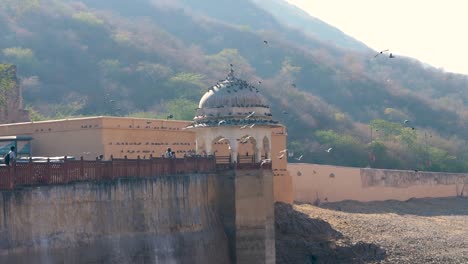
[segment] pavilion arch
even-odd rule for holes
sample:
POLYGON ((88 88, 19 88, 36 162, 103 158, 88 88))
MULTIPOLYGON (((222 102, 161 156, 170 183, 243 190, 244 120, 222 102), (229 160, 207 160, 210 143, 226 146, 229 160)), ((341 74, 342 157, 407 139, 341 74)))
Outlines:
POLYGON ((221 136, 217 136, 211 142, 210 141, 212 154, 216 156, 230 156, 231 154, 232 143, 231 142, 228 138, 221 136))
POLYGON ((257 156, 261 153, 258 148, 258 142, 256 138, 252 135, 248 134, 245 134, 238 139, 239 141, 239 145, 238 150, 239 156, 241 159, 240 163, 247 163, 248 161, 252 162, 256 162, 257 160, 257 156))

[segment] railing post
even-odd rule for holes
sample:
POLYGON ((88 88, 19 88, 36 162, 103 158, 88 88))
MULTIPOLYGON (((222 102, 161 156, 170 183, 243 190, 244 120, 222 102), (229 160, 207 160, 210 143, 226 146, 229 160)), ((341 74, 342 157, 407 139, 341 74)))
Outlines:
POLYGON ((96 157, 96 159, 94 165, 94 179, 92 180, 96 181, 101 179, 101 163, 99 161, 99 157, 96 157))
POLYGON ((29 158, 27 174, 30 178, 32 178, 34 182, 37 182, 37 179, 34 174, 33 169, 33 163, 31 155, 29 158))
POLYGON ((135 176, 140 177, 140 155, 138 155, 137 158, 137 175, 135 176))
POLYGON ((111 179, 115 179, 114 170, 114 158, 112 154, 110 157, 110 173, 109 171, 110 175, 109 174, 110 178, 111 179))
POLYGON ((46 183, 49 184, 51 183, 51 175, 50 162, 50 158, 47 158, 46 169, 46 183))
POLYGON ((63 178, 61 179, 62 183, 67 183, 67 185, 70 181, 69 176, 68 161, 67 156, 64 156, 64 163, 61 175, 63 178))
POLYGON ((125 167, 124 174, 125 174, 124 177, 129 177, 128 172, 128 159, 126 154, 124 157, 125 161, 124 169, 125 167))
POLYGON ((78 178, 81 178, 76 180, 81 181, 84 179, 84 160, 82 155, 80 158, 80 177, 78 178))
POLYGON ((174 161, 177 161, 173 158, 169 158, 170 164, 170 174, 172 175, 176 174, 176 162, 174 161))
POLYGON ((216 158, 212 160, 212 162, 211 166, 212 166, 210 170, 214 172, 215 170, 216 172, 216 165, 217 163, 216 158))
POLYGON ((151 153, 149 159, 150 169, 150 177, 156 176, 154 175, 153 174, 153 165, 154 161, 153 163, 153 157, 151 153))
POLYGON ((9 170, 9 174, 8 189, 14 189, 16 185, 16 162, 13 160, 10 165, 9 170))

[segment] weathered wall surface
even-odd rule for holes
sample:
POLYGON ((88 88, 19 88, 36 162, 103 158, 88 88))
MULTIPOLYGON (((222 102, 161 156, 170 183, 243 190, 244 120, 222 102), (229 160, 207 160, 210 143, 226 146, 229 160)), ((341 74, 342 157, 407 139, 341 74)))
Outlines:
MULTIPOLYGON (((10 192, 0 192, 0 263, 229 263, 229 245, 223 222, 229 220, 229 215, 221 211, 232 212, 232 205, 222 199, 220 177, 215 175, 178 175, 176 176, 103 183, 85 183, 63 186, 27 188, 10 192)), ((233 189, 227 184, 226 189, 233 189)))
POLYGON ((287 161, 287 153, 283 153, 286 155, 284 157, 280 158, 283 155, 280 152, 286 149, 287 142, 287 135, 285 129, 281 128, 273 132, 272 137, 271 155, 272 163, 272 167, 274 174, 274 193, 275 201, 280 202, 288 203, 292 203, 294 199, 293 188, 293 181, 292 177, 287 169, 288 164, 287 161))
POLYGON ((293 178, 294 199, 297 201, 310 202, 315 202, 316 200, 332 202, 347 200, 368 201, 379 201, 392 199, 403 201, 411 198, 440 197, 447 197, 461 195, 468 196, 468 174, 435 173, 425 172, 370 169, 366 169, 309 164, 288 164, 288 170, 293 178))
POLYGON ((235 199, 236 231, 236 263, 243 264, 257 263, 274 264, 276 259, 275 254, 274 212, 273 181, 273 175, 271 171, 255 170, 247 170, 243 171, 237 171, 235 185, 235 199))

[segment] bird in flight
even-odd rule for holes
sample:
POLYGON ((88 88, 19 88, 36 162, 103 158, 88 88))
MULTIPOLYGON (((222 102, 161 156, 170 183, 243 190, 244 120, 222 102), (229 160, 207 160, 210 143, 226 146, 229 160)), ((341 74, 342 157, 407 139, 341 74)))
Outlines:
POLYGON ((218 122, 218 126, 219 126, 226 123, 226 121, 224 120, 222 120, 218 122))
POLYGON ((262 165, 267 163, 271 163, 271 159, 264 159, 266 160, 262 160, 260 165, 262 166, 262 165))
POLYGON ((278 156, 278 159, 282 159, 285 155, 286 154, 281 154, 283 155, 278 156))
POLYGON ((264 42, 263 40, 264 44, 266 44, 267 46, 268 42, 269 41, 264 40, 264 42))
POLYGON ((395 58, 395 57, 391 52, 389 56, 390 59, 395 58))
POLYGON ((245 125, 239 128, 242 130, 243 129, 246 129, 248 125, 245 125))
POLYGON ((244 118, 247 119, 251 117, 255 114, 255 111, 252 112, 248 115, 244 118))
POLYGON ((330 147, 329 149, 325 150, 326 152, 330 153, 333 148, 330 147))
POLYGON ((224 138, 222 138, 218 140, 218 143, 228 139, 224 138))
POLYGON ((286 111, 282 111, 283 114, 288 114, 288 112, 286 111))
POLYGON ((296 160, 301 161, 301 160, 303 156, 302 154, 301 156, 300 156, 297 158, 295 158, 296 160))
POLYGON ((172 119, 173 117, 172 113, 171 115, 170 113, 167 117, 167 119, 172 119))
POLYGON ((241 137, 240 142, 244 144, 248 142, 251 137, 252 139, 252 136, 247 136, 242 138, 241 137))
POLYGON ((285 150, 282 150, 278 153, 286 153, 287 151, 287 149, 283 149, 285 150))
POLYGON ((256 124, 251 124, 253 125, 249 126, 249 128, 253 128, 255 125, 256 124))
POLYGON ((410 122, 409 120, 404 120, 404 124, 406 124, 410 122))
POLYGON ((385 49, 387 50, 383 50, 378 53, 374 56, 374 58, 384 53, 389 51, 389 49, 385 49))
POLYGON ((295 83, 292 84, 292 85, 295 89, 297 87, 295 83))

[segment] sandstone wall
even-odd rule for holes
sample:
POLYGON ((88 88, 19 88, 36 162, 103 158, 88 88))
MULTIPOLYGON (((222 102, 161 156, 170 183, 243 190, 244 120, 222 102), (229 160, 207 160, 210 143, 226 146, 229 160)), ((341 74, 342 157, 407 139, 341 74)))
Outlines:
POLYGON ((468 174, 440 173, 391 170, 367 169, 311 164, 288 164, 288 170, 293 178, 293 183, 294 197, 295 201, 310 202, 314 202, 318 200, 321 202, 333 202, 346 200, 369 201, 398 200, 402 201, 414 198, 463 196, 468 196, 468 174))
POLYGON ((276 259, 275 246, 274 215, 273 176, 272 172, 259 170, 236 171, 235 190, 235 202, 236 248, 236 263, 243 264, 257 263, 274 264, 276 259))
POLYGON ((223 223, 229 215, 221 213, 223 206, 229 211, 233 209, 228 203, 224 204, 220 198, 220 177, 215 175, 178 175, 168 177, 101 183, 84 183, 62 186, 26 188, 9 192, 0 192, 0 263, 230 263, 228 240, 223 223))

